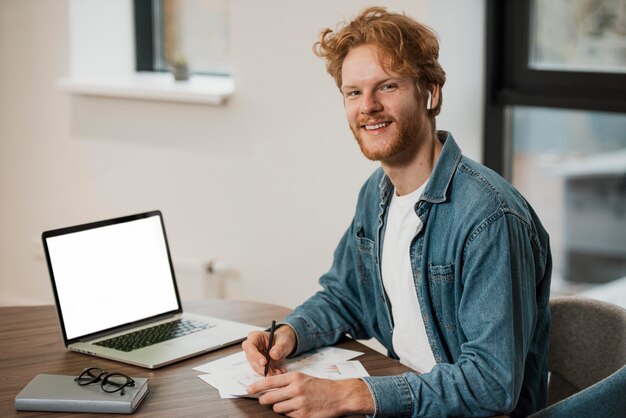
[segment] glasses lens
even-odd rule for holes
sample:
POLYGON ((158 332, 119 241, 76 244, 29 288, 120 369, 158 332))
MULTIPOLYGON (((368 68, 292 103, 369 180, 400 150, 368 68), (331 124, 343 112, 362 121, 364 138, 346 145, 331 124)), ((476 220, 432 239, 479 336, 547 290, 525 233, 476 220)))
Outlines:
POLYGON ((80 385, 85 385, 90 384, 96 382, 100 380, 100 376, 106 372, 102 369, 98 368, 86 368, 76 380, 80 385))
POLYGON ((129 377, 123 374, 119 373, 113 373, 108 375, 103 379, 102 386, 103 390, 110 393, 118 391, 128 386, 134 386, 134 381, 129 377))

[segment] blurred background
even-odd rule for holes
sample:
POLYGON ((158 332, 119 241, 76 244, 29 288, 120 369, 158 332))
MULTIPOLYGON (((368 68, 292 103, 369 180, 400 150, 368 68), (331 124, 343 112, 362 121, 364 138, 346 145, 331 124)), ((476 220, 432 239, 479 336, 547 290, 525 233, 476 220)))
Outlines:
MULTIPOLYGON (((45 230, 157 209, 162 210, 181 294, 184 300, 214 297, 260 301, 294 308, 319 288, 318 279, 331 265, 333 251, 351 219, 360 187, 377 165, 363 158, 345 122, 341 97, 323 62, 310 51, 321 29, 349 20, 370 3, 355 0, 306 2, 289 0, 151 0, 0 0, 0 305, 52 304, 53 299, 40 236, 45 230), (176 70, 188 81, 173 81, 176 70)), ((552 237, 555 264, 554 293, 580 293, 624 282, 626 271, 626 120, 624 110, 590 100, 564 105, 500 95, 504 87, 494 71, 510 52, 528 53, 527 65, 538 72, 601 73, 607 79, 626 70, 626 8, 624 0, 602 2, 602 14, 581 13, 592 1, 524 1, 531 9, 523 23, 528 31, 525 47, 507 49, 502 45, 504 12, 487 0, 398 0, 376 2, 394 11, 403 11, 432 27, 441 38, 440 60, 447 74, 442 111, 436 127, 451 131, 465 154, 500 171, 520 189, 539 213, 552 237), (573 22, 557 34, 542 22, 541 16, 573 22)), ((624 301, 625 293, 613 290, 607 293, 624 301)))

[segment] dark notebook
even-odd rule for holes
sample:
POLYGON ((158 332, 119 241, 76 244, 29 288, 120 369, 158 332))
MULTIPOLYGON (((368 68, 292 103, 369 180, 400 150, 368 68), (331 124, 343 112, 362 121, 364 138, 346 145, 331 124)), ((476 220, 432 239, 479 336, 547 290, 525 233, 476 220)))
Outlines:
POLYGON ((80 412, 103 413, 132 414, 148 392, 147 378, 132 378, 135 382, 135 387, 126 387, 124 396, 120 392, 110 393, 103 391, 98 383, 82 386, 78 385, 73 376, 61 375, 39 374, 15 397, 15 410, 47 411, 80 412))

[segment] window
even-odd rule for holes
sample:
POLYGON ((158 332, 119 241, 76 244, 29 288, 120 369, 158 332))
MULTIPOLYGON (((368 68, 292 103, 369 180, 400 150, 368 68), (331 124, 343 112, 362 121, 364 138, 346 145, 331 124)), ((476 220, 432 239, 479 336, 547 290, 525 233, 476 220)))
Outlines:
POLYGON ((626 72, 626 3, 622 0, 536 0, 531 3, 531 19, 529 23, 530 35, 530 57, 529 66, 535 69, 592 72, 626 72))
POLYGON ((137 71, 171 71, 176 66, 185 65, 192 74, 228 75, 230 72, 227 49, 228 41, 227 16, 227 0, 134 0, 137 71))
POLYGON ((488 0, 487 87, 485 114, 484 163, 505 176, 521 191, 538 213, 551 237, 554 266, 553 291, 567 293, 626 277, 626 136, 626 18, 623 0, 530 0, 510 1, 488 0))

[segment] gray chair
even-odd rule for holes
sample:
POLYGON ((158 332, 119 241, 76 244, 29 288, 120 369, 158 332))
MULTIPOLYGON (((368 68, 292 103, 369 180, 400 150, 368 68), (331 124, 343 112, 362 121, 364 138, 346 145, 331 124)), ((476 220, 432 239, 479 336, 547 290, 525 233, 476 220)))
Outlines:
POLYGON ((552 319, 549 361, 550 378, 548 388, 548 407, 531 416, 535 418, 578 417, 626 417, 626 347, 626 310, 615 305, 591 299, 579 297, 560 297, 550 300, 552 319))

